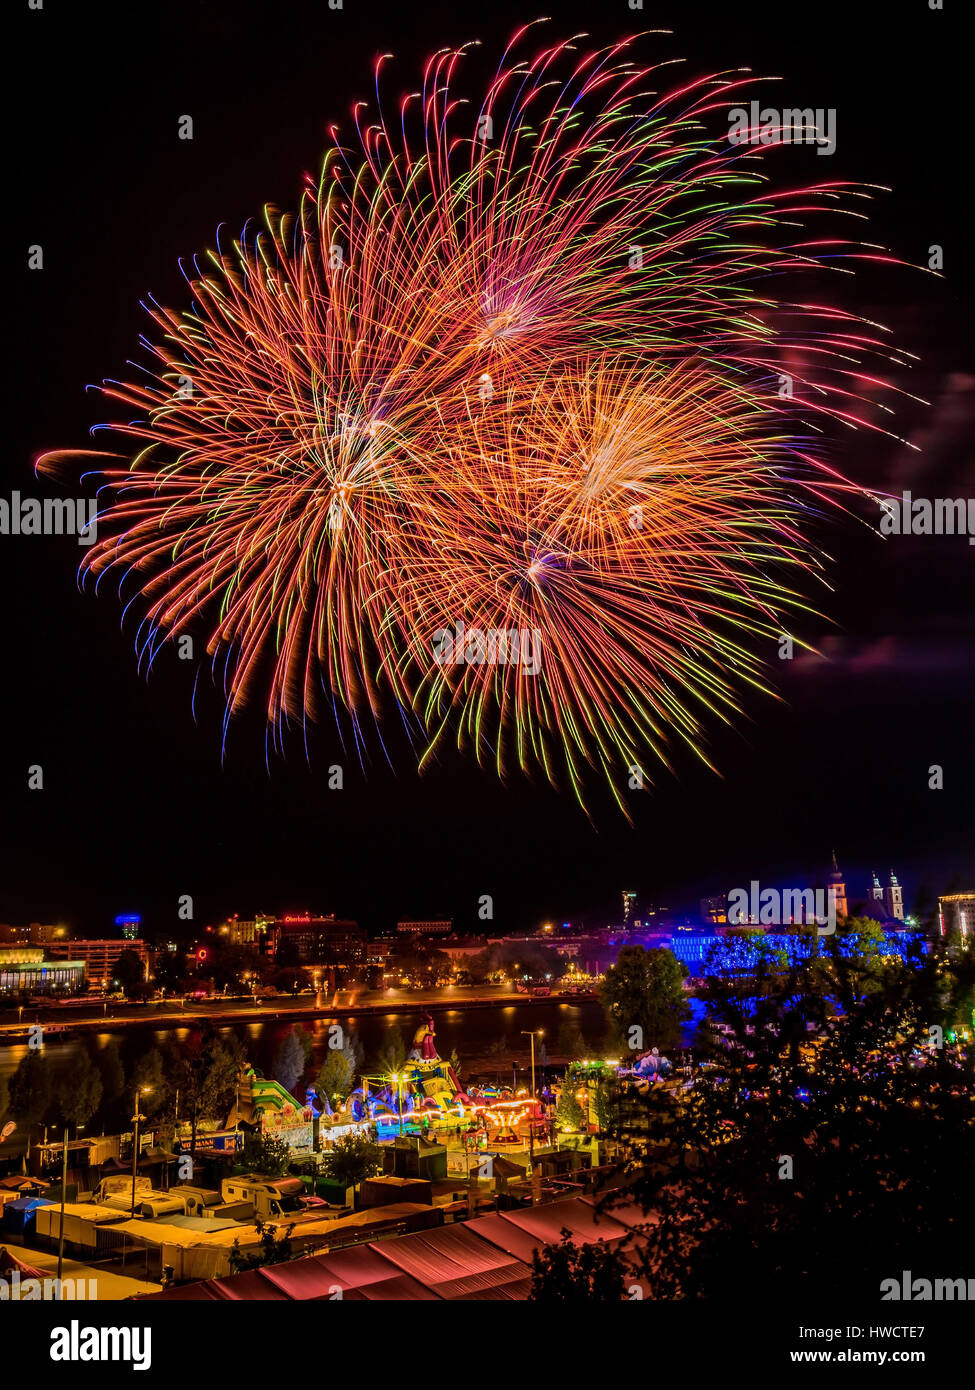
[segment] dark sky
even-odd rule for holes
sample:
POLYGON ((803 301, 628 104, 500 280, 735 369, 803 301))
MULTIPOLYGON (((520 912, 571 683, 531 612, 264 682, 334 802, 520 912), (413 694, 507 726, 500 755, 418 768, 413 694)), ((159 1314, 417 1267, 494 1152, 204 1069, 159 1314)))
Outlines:
MULTIPOLYGON (((972 611, 974 549, 960 536, 886 542, 853 520, 830 533, 835 592, 821 601, 835 621, 807 631, 831 660, 780 663, 781 704, 756 696, 734 729, 714 730, 710 748, 723 779, 685 758, 635 805, 635 826, 598 802, 592 824, 569 797, 514 776, 507 786, 454 757, 420 780, 402 758, 396 776, 378 759, 363 776, 324 727, 307 764, 300 744, 267 771, 260 717, 243 719, 221 766, 219 702, 204 699, 194 724, 187 671, 165 662, 148 684, 140 678, 114 595, 78 594, 74 538, 2 537, 4 753, 0 921, 61 920, 94 933, 121 910, 142 911, 151 929, 175 927, 178 896, 192 894, 197 925, 233 912, 307 907, 356 917, 375 932, 402 915, 448 914, 473 929, 480 895, 495 897, 495 925, 518 930, 549 917, 602 919, 624 887, 669 905, 692 904, 702 891, 816 875, 834 846, 855 890, 870 869, 897 869, 909 890, 975 886, 975 618, 972 611), (348 771, 344 791, 329 791, 323 769, 341 757, 348 771), (27 790, 28 765, 43 765, 44 791, 27 790), (929 765, 944 767, 944 790, 928 790, 929 765)), ((121 373, 146 325, 139 298, 185 303, 177 259, 212 245, 218 223, 236 231, 266 203, 293 207, 305 173, 318 169, 327 124, 347 124, 351 101, 369 97, 374 55, 397 54, 386 91, 413 90, 417 68, 433 49, 476 36, 494 44, 536 11, 506 0, 476 5, 351 0, 335 13, 323 1, 113 5, 47 0, 41 13, 21 8, 15 70, 30 75, 9 135, 9 228, 16 242, 45 246, 44 272, 9 271, 10 411, 1 494, 56 495, 57 489, 32 477, 32 460, 47 448, 87 447, 87 430, 106 410, 85 385, 121 373), (194 142, 174 138, 181 113, 195 116, 194 142)), ((892 186, 873 206, 871 238, 918 263, 932 243, 945 245, 945 282, 895 269, 844 283, 844 303, 893 326, 897 343, 923 360, 905 384, 932 405, 905 404, 896 426, 924 452, 852 435, 836 455, 838 466, 870 486, 934 497, 972 495, 971 224, 960 204, 970 162, 970 76, 962 73, 961 4, 933 13, 924 0, 821 0, 814 6, 652 5, 634 14, 622 0, 579 8, 559 2, 553 34, 585 29, 604 41, 637 29, 674 28, 660 50, 687 57, 690 72, 740 66, 783 76, 782 104, 836 107, 839 148, 828 162, 808 152, 811 174, 892 186)))

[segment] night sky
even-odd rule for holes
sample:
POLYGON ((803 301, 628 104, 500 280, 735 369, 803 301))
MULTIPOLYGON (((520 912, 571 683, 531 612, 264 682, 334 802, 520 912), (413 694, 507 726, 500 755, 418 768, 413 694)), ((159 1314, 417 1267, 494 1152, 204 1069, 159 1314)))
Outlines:
MULTIPOLYGON (((194 722, 190 664, 164 658, 148 683, 140 677, 114 592, 79 594, 74 576, 81 551, 73 537, 1 537, 4 672, 3 845, 0 921, 61 921, 95 934, 120 911, 142 911, 150 931, 177 930, 177 897, 192 894, 197 927, 235 912, 307 908, 356 918, 372 932, 390 928, 398 916, 454 915, 459 927, 476 929, 478 897, 494 896, 496 928, 520 930, 549 918, 603 922, 625 887, 671 907, 694 906, 699 894, 749 883, 805 881, 822 871, 834 846, 855 900, 870 869, 898 871, 908 893, 975 887, 975 617, 971 608, 975 551, 962 536, 886 540, 853 518, 830 529, 834 592, 817 596, 832 618, 801 629, 830 659, 775 663, 782 702, 755 695, 734 728, 711 727, 710 751, 722 779, 686 755, 634 804, 634 827, 597 796, 590 822, 570 797, 513 773, 507 786, 455 754, 418 779, 401 734, 389 733, 394 775, 376 742, 365 772, 329 725, 267 766, 262 715, 257 708, 233 728, 222 764, 220 694, 202 690, 194 722), (325 769, 336 760, 346 766, 345 790, 329 791, 325 769), (28 765, 44 767, 44 791, 27 790, 28 765), (944 790, 928 790, 929 765, 944 767, 944 790)), ((414 90, 422 62, 435 48, 480 36, 496 58, 509 31, 538 12, 501 0, 487 6, 347 0, 341 13, 317 3, 46 4, 40 13, 21 8, 15 70, 29 74, 8 146, 13 303, 7 305, 11 436, 4 451, 2 497, 70 495, 31 471, 44 449, 90 447, 86 432, 107 410, 85 386, 123 372, 149 322, 138 304, 147 294, 182 308, 188 297, 176 262, 212 245, 218 224, 235 233, 266 204, 294 207, 306 172, 317 172, 329 123, 349 129, 351 101, 370 97, 374 56, 390 51, 385 93, 414 90), (45 246, 44 271, 25 269, 29 244, 45 246), (176 139, 181 113, 195 117, 194 141, 176 139)), ((833 291, 859 313, 892 326, 894 343, 922 360, 897 382, 932 404, 903 403, 894 427, 924 451, 857 433, 842 438, 836 466, 873 488, 933 497, 971 496, 975 381, 971 352, 971 218, 962 210, 970 77, 962 74, 962 7, 866 0, 801 7, 649 3, 640 14, 618 0, 593 7, 558 4, 551 37, 584 29, 603 42, 637 29, 674 28, 640 51, 686 57, 688 73, 743 66, 780 76, 778 104, 837 108, 838 149, 829 160, 798 151, 800 178, 856 179, 893 188, 873 202, 869 236, 909 262, 925 263, 931 243, 945 246, 945 281, 894 267, 848 277, 833 291)))

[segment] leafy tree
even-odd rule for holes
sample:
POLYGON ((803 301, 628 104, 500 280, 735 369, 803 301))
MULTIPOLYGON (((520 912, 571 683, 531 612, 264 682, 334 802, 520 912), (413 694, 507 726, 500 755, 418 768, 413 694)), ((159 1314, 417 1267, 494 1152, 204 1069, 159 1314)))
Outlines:
POLYGON ((282 934, 280 941, 275 954, 275 961, 279 966, 296 968, 300 966, 300 954, 297 943, 286 934, 282 934))
POLYGON ((293 1091, 304 1075, 307 1063, 307 1053, 304 1041, 306 1034, 298 1025, 293 1025, 285 1034, 275 1054, 271 1069, 273 1078, 280 1082, 288 1091, 293 1091))
POLYGON ((157 987, 171 993, 179 991, 187 973, 186 952, 181 949, 175 952, 163 951, 156 961, 154 969, 155 973, 155 983, 157 987))
POLYGON ((963 1258, 975 1152, 972 1049, 932 1044, 956 1006, 961 981, 944 952, 905 961, 880 955, 870 934, 853 931, 811 939, 808 957, 797 951, 781 960, 761 959, 735 979, 709 981, 704 1000, 712 1027, 690 1090, 655 1088, 645 1097, 642 1134, 631 1143, 642 1170, 627 1195, 653 1214, 642 1259, 657 1298, 724 1297, 736 1281, 763 1298, 787 1292, 790 1297, 876 1298, 880 1281, 905 1269, 951 1269, 963 1258))
POLYGON ((575 1084, 567 1077, 563 1085, 555 1110, 555 1122, 558 1129, 565 1131, 583 1131, 586 1126, 586 1115, 575 1095, 575 1084))
POLYGON ((291 1242, 291 1238, 294 1228, 294 1222, 285 1229, 280 1237, 277 1233, 278 1229, 274 1224, 257 1221, 255 1227, 260 1236, 260 1247, 258 1251, 246 1254, 241 1251, 239 1239, 234 1240, 229 1256, 230 1272, 234 1274, 288 1261, 295 1258, 291 1242))
MULTIPOLYGON (((574 1060, 584 1060, 594 1056, 593 1049, 584 1037, 577 1023, 563 1021, 560 1025, 556 1045, 556 1049, 559 1054, 574 1060)), ((538 1050, 538 1044, 536 1044, 536 1054, 538 1050)))
POLYGON ((316 1079, 317 1088, 323 1092, 332 1104, 343 1101, 348 1097, 353 1088, 357 1067, 356 1052, 348 1040, 341 1049, 327 1049, 316 1079))
POLYGON ((42 1121, 51 1103, 52 1083, 50 1064, 42 1049, 29 1049, 22 1058, 9 1083, 9 1110, 21 1127, 28 1130, 42 1121))
POLYGON ((387 1074, 400 1072, 407 1059, 408 1049, 399 1025, 394 1024, 386 1030, 377 1058, 380 1071, 387 1074))
POLYGON ((692 1014, 681 983, 688 972, 669 949, 626 946, 621 949, 616 963, 606 971, 600 989, 600 999, 608 1021, 623 1046, 630 1046, 636 1037, 636 1052, 654 1045, 663 1048, 672 1047, 679 1043, 683 1024, 692 1014), (630 1031, 635 1028, 642 1030, 637 1035, 630 1031))
POLYGON ((191 1151, 195 1149, 197 1132, 201 1122, 226 1116, 234 1100, 240 1072, 244 1063, 243 1050, 235 1038, 225 1042, 215 1032, 200 1039, 192 1049, 183 1049, 178 1056, 172 1075, 174 1102, 178 1091, 179 1116, 188 1120, 191 1128, 191 1151))
POLYGON ((627 1267, 625 1257, 619 1249, 612 1248, 605 1242, 574 1244, 570 1232, 563 1229, 561 1243, 536 1249, 532 1258, 532 1281, 529 1296, 530 1301, 562 1302, 622 1301, 627 1298, 627 1267))
POLYGON ((450 974, 451 962, 447 953, 437 948, 421 946, 413 942, 396 942, 387 961, 387 970, 391 973, 398 973, 426 987, 432 987, 438 980, 450 974))
POLYGON ((127 947, 120 954, 114 968, 114 978, 128 998, 138 997, 143 992, 145 984, 145 967, 136 950, 127 947))
POLYGON ((112 1037, 94 1056, 94 1062, 98 1069, 102 1084, 101 1111, 101 1123, 110 1127, 119 1117, 120 1103, 125 1087, 125 1074, 118 1042, 112 1037))
POLYGON ((274 987, 281 993, 295 993, 308 986, 309 978, 306 971, 296 966, 286 966, 276 970, 271 978, 274 987))
POLYGON ((88 1122, 98 1109, 101 1100, 103 1087, 99 1071, 86 1052, 82 1052, 77 1062, 60 1078, 57 1088, 57 1102, 64 1121, 77 1129, 88 1122))
POLYGON ((284 1176, 288 1173, 292 1160, 292 1152, 290 1146, 283 1140, 272 1135, 256 1132, 246 1136, 243 1150, 244 1162, 251 1171, 274 1178, 284 1176))
POLYGON ((594 1083, 592 1091, 592 1106, 598 1130, 604 1134, 611 1129, 615 1112, 616 1092, 616 1086, 609 1078, 601 1076, 594 1083))
POLYGON ((540 943, 512 942, 498 942, 489 946, 472 958, 469 968, 474 979, 484 979, 491 975, 504 974, 516 978, 544 979, 549 976, 554 980, 560 979, 568 969, 566 961, 557 951, 540 943))
POLYGON ((168 1098, 168 1090, 162 1055, 158 1048, 154 1047, 148 1050, 137 1062, 133 1070, 131 1081, 132 1087, 138 1089, 138 1100, 140 1111, 148 1116, 158 1113, 163 1107, 168 1098))
POLYGON ((362 1181, 383 1170, 378 1148, 363 1134, 348 1134, 337 1140, 331 1149, 326 1150, 322 1159, 322 1171, 327 1178, 346 1187, 357 1189, 362 1181))
POLYGON ((208 974, 218 990, 240 988, 245 974, 260 973, 262 962, 259 952, 244 946, 225 944, 217 937, 208 964, 208 974))
POLYGON ((42 1050, 29 1048, 21 1060, 9 1083, 9 1111, 24 1134, 27 1146, 24 1158, 24 1171, 26 1172, 27 1154, 29 1150, 30 1133, 33 1127, 42 1121, 51 1103, 52 1085, 50 1066, 42 1050))

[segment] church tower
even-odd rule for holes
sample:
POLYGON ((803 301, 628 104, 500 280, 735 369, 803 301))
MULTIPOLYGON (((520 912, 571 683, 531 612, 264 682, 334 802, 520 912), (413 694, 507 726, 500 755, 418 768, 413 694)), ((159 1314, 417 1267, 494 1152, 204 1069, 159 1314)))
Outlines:
POLYGON ((845 917, 849 914, 844 876, 839 869, 834 849, 832 856, 832 871, 827 877, 827 894, 835 905, 835 914, 837 918, 845 917))
POLYGON ((871 902, 875 902, 883 904, 884 898, 884 893, 876 871, 872 871, 871 882, 869 890, 869 898, 871 902))
POLYGON ((891 869, 889 876, 888 883, 883 892, 883 902, 888 916, 903 922, 904 918, 903 899, 902 889, 891 869))

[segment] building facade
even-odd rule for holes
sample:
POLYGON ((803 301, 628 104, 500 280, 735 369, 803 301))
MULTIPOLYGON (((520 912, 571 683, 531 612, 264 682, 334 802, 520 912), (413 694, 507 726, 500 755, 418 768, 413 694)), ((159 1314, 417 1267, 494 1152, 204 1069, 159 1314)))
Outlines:
POLYGON ((420 920, 405 919, 397 922, 397 933, 418 936, 446 936, 453 932, 453 919, 420 920))
POLYGON ((76 993, 82 989, 86 971, 84 961, 63 959, 55 961, 46 961, 42 947, 0 946, 0 996, 15 996, 22 993, 39 994, 76 993))
POLYGON ((57 960, 82 961, 92 990, 109 989, 115 976, 115 968, 122 953, 127 951, 136 954, 143 966, 144 971, 148 971, 148 950, 144 939, 87 939, 54 942, 48 947, 50 956, 57 960))
POLYGON ((300 965, 359 965, 366 962, 368 942, 366 934, 355 921, 339 919, 332 916, 290 915, 277 919, 278 951, 287 943, 291 946, 300 965))
POLYGON ((975 929, 975 891, 940 896, 938 900, 938 916, 940 935, 958 935, 962 937, 970 937, 975 929))

